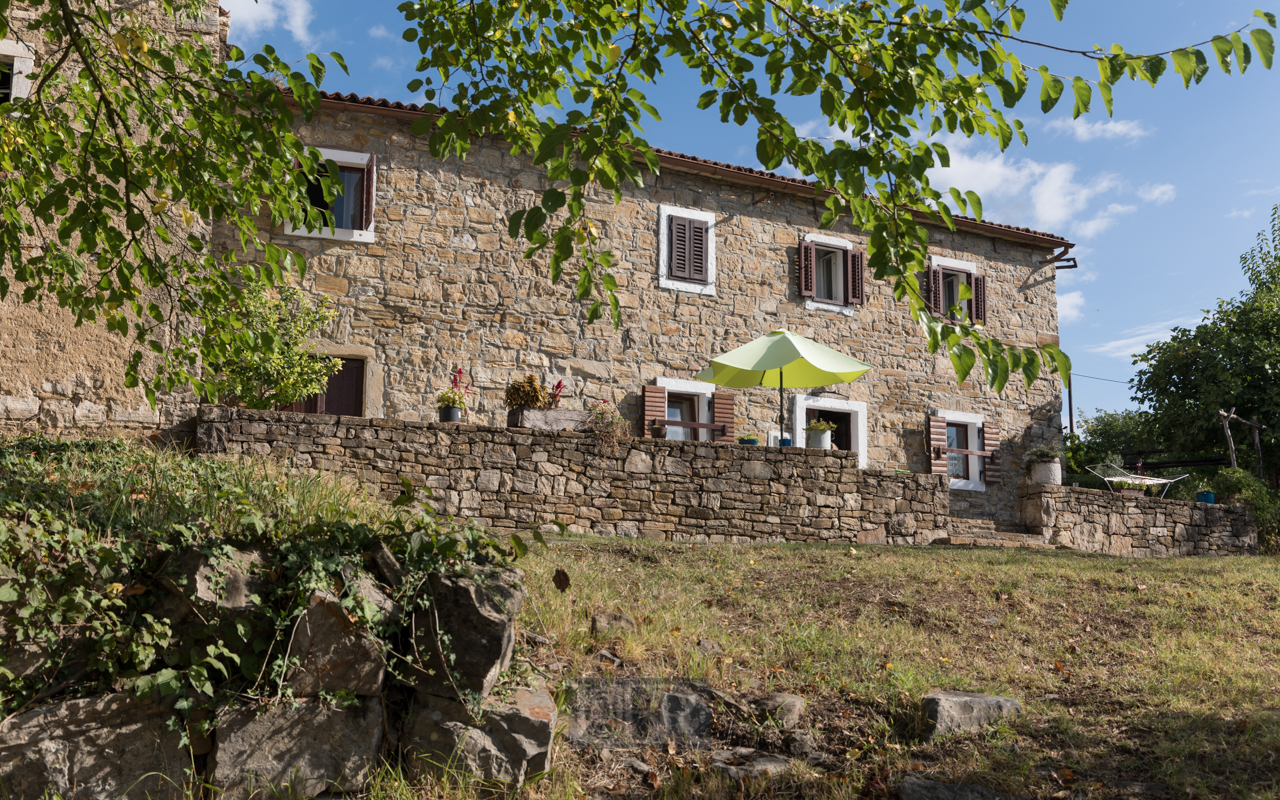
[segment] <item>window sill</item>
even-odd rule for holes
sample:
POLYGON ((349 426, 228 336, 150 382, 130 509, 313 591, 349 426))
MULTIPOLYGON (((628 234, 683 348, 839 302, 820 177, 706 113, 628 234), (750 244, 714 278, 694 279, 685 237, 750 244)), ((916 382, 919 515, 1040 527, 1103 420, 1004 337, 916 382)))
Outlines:
POLYGON ((950 479, 950 489, 957 490, 980 492, 985 492, 986 487, 985 482, 981 481, 954 479, 950 479))
POLYGON ((375 242, 375 230, 331 229, 326 228, 318 231, 308 231, 304 229, 294 229, 290 224, 286 223, 283 230, 286 235, 360 243, 367 243, 371 244, 375 242))
POLYGON ((805 302, 805 310, 810 311, 826 311, 839 313, 851 317, 856 317, 859 306, 855 305, 848 305, 850 306, 808 299, 805 302))
POLYGON ((659 280, 660 288, 686 292, 707 296, 716 296, 716 290, 714 283, 704 284, 690 282, 671 279, 663 277, 659 280))

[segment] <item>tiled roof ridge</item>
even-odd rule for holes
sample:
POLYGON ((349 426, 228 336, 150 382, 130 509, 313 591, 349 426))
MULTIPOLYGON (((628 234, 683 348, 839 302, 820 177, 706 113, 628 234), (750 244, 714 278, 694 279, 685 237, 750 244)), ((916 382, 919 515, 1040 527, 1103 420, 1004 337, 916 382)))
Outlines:
MULTIPOLYGON (((728 180, 732 179, 734 174, 791 186, 797 189, 814 189, 816 184, 807 180, 780 175, 775 173, 676 152, 655 147, 653 151, 662 157, 681 162, 688 168, 695 171, 701 166, 716 170, 716 174, 728 180)), ((1047 244, 1062 246, 1071 244, 1067 239, 1061 236, 1028 228, 987 221, 953 213, 954 220, 958 223, 965 223, 964 227, 993 235, 1000 235, 1004 232, 1042 240, 1047 244)), ((358 95, 354 93, 343 93, 320 91, 320 96, 324 100, 378 109, 386 109, 415 114, 431 113, 425 108, 417 104, 358 95)))

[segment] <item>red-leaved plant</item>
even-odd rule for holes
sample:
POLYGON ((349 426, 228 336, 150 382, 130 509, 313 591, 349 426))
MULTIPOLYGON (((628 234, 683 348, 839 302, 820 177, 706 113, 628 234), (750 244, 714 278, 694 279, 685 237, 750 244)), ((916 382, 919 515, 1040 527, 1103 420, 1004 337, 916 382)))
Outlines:
POLYGON ((549 393, 549 408, 558 408, 560 404, 561 396, 567 387, 563 379, 559 379, 549 393))

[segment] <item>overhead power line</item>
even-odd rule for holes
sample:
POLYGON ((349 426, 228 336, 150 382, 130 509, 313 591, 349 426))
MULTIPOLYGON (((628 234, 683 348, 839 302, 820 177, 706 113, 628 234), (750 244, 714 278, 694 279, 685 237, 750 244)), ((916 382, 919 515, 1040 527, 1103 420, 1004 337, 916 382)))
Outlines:
POLYGON ((1121 380, 1109 379, 1085 375, 1073 371, 1071 374, 1072 378, 1078 377, 1096 380, 1124 384, 1128 385, 1129 381, 1125 380, 1121 380))

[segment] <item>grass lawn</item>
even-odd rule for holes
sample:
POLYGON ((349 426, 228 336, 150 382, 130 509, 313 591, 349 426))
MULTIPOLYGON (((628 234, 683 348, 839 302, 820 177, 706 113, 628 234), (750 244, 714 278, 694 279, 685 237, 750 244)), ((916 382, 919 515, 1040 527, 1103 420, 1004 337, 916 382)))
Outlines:
MULTIPOLYGON (((893 792, 904 775, 978 784, 1035 797, 1106 797, 1161 792, 1177 798, 1280 797, 1280 641, 1280 560, 1272 557, 1199 558, 1131 560, 1061 551, 787 545, 696 546, 566 537, 524 559, 531 599, 522 613, 522 624, 557 641, 524 654, 539 668, 562 662, 568 677, 681 677, 695 679, 748 698, 770 691, 792 692, 808 698, 807 722, 826 755, 826 769, 797 773, 770 791, 787 796, 879 795, 893 792), (1017 697, 1026 713, 1007 726, 922 744, 919 697, 935 686, 1017 697), (595 641, 588 626, 591 613, 622 610, 638 621, 637 631, 595 641), (604 645, 624 660, 620 668, 608 668, 593 656, 604 645), (561 594, 551 580, 557 567, 569 573, 572 586, 561 594), (698 646, 701 638, 718 642, 724 655, 708 655, 698 646)), ((544 792, 566 795, 647 792, 637 776, 602 762, 598 754, 561 747, 556 758, 563 772, 544 792)), ((720 794, 713 785, 689 784, 691 754, 643 753, 664 771, 660 791, 675 795, 720 794)), ((777 747, 782 732, 759 726, 736 729, 735 745, 777 747)))

